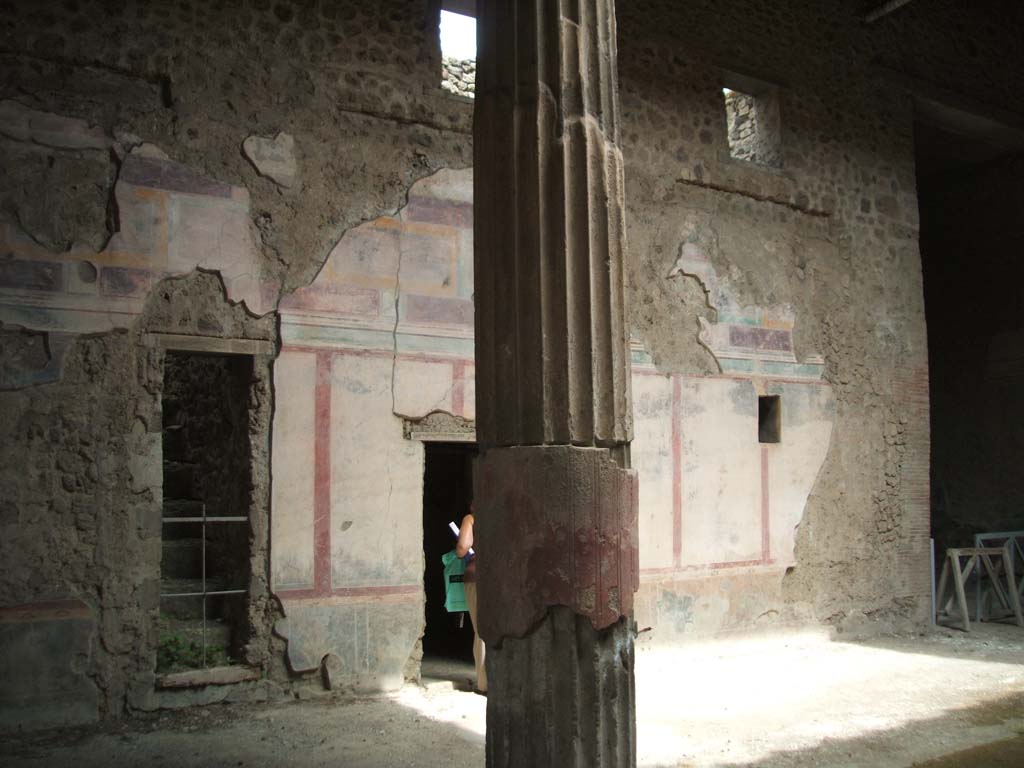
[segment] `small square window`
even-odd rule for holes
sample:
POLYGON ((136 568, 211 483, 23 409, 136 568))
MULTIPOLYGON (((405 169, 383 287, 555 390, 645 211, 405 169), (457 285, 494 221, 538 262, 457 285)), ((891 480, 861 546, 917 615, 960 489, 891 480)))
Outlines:
POLYGON ((442 59, 442 75, 441 86, 444 91, 453 95, 473 99, 475 91, 476 57, 476 18, 472 15, 474 4, 464 1, 445 0, 441 11, 439 29, 442 59))
POLYGON ((726 118, 728 140, 730 155, 736 159, 771 167, 781 167, 781 131, 777 90, 769 86, 765 86, 752 93, 726 87, 722 89, 726 118))
POLYGON ((775 394, 768 396, 758 396, 758 438, 760 443, 781 443, 781 398, 775 394))

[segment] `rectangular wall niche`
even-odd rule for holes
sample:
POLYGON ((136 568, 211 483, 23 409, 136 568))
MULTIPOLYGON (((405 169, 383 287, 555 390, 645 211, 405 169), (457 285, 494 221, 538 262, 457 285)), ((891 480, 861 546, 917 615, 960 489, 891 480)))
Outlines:
POLYGON ((758 396, 758 438, 760 443, 781 443, 781 398, 776 395, 758 396))
POLYGON ((227 665, 239 659, 251 632, 248 616, 251 534, 249 511, 252 487, 249 409, 253 372, 253 357, 244 355, 191 354, 169 351, 165 358, 163 399, 163 510, 158 675, 227 665))
POLYGON ((732 76, 722 90, 724 102, 730 156, 736 159, 773 168, 781 168, 781 126, 778 91, 777 87, 745 77, 732 76))

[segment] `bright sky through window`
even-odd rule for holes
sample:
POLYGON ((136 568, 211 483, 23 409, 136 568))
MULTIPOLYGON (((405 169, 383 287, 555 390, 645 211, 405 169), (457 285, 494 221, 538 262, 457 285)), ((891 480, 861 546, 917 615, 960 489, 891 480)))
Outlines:
POLYGON ((476 18, 442 10, 440 16, 440 37, 442 56, 461 60, 476 59, 476 18))

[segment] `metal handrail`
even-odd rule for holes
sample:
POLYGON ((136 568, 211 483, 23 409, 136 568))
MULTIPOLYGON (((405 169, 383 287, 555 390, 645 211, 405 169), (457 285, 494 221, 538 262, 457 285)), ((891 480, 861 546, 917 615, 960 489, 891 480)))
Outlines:
POLYGON ((202 664, 205 669, 207 662, 207 596, 213 596, 247 594, 248 589, 222 590, 207 591, 206 556, 206 523, 233 523, 246 522, 250 519, 246 516, 207 516, 206 509, 205 501, 202 505, 202 517, 161 517, 162 523, 198 523, 202 525, 201 536, 201 579, 202 591, 198 592, 170 593, 161 593, 159 598, 177 598, 202 597, 202 664))

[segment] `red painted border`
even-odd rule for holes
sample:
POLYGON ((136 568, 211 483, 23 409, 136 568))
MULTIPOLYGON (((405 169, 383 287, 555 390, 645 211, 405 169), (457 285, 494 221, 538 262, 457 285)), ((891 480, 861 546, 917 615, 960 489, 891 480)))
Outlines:
POLYGON ((642 376, 663 377, 669 376, 673 378, 677 376, 688 379, 738 381, 765 381, 771 383, 792 384, 822 386, 831 386, 831 382, 820 379, 780 377, 769 374, 694 374, 690 373, 684 374, 667 374, 652 368, 640 368, 633 366, 631 370, 633 374, 642 376))
POLYGON ((721 570, 769 565, 774 563, 767 563, 762 559, 753 559, 751 560, 704 563, 683 565, 674 567, 654 568, 641 569, 641 576, 658 575, 671 575, 686 572, 695 572, 711 570, 721 570))
POLYGON ((92 614, 87 604, 81 601, 73 599, 45 601, 0 607, 0 623, 28 623, 40 621, 78 620, 92 618, 92 614))
MULTIPOLYGON (((385 349, 338 347, 307 345, 283 345, 280 352, 302 352, 320 355, 326 354, 370 358, 385 358, 391 361, 395 356, 393 351, 385 349)), ((435 363, 450 365, 454 363, 473 364, 473 358, 460 357, 455 355, 445 356, 433 354, 409 353, 401 353, 396 358, 400 360, 435 363)))
POLYGON ((682 506, 683 502, 682 485, 683 481, 682 460, 682 433, 681 376, 672 376, 672 431, 671 429, 673 486, 672 503, 672 534, 673 562, 676 567, 681 566, 682 556, 682 506))
MULTIPOLYGON (((275 590, 275 594, 284 599, 300 600, 322 597, 354 597, 392 595, 420 595, 423 585, 403 585, 331 588, 331 372, 334 357, 348 355, 359 357, 392 357, 392 352, 385 350, 298 346, 283 346, 280 352, 303 352, 316 354, 314 506, 314 586, 310 589, 275 590)), ((745 375, 709 375, 672 374, 673 519, 672 523, 673 566, 669 568, 642 569, 640 574, 651 575, 728 569, 772 564, 770 545, 770 518, 769 459, 766 446, 761 447, 761 505, 762 559, 682 565, 683 520, 682 413, 681 388, 682 378, 739 380, 769 378, 776 382, 827 385, 829 382, 745 375)), ((412 354, 399 356, 403 359, 441 363, 452 366, 452 413, 463 415, 466 367, 472 360, 412 354)), ((0 618, 5 616, 17 609, 0 609, 0 618)), ((638 369, 640 375, 665 375, 638 369)))
MULTIPOLYGON (((780 377, 766 374, 667 374, 654 368, 643 368, 634 366, 630 369, 634 375, 709 380, 743 381, 764 380, 773 383, 824 386, 831 386, 831 382, 820 379, 780 377)), ((375 357, 392 359, 395 355, 391 349, 322 346, 305 344, 288 345, 281 346, 281 352, 300 352, 320 354, 326 352, 336 355, 348 355, 360 357, 375 357)), ((451 365, 461 364, 470 365, 474 363, 474 358, 413 352, 406 352, 398 355, 398 359, 422 362, 441 363, 451 365)))
POLYGON ((359 587, 341 587, 322 592, 315 589, 298 589, 276 590, 275 595, 282 599, 293 600, 315 599, 329 597, 376 597, 388 595, 412 595, 419 596, 423 594, 423 585, 419 584, 405 585, 367 586, 359 587))
POLYGON ((466 362, 461 360, 452 364, 452 374, 451 403, 452 413, 456 415, 464 417, 465 397, 466 362))
POLYGON ((761 516, 762 538, 762 562, 771 563, 770 538, 770 509, 769 486, 769 460, 768 445, 762 443, 761 448, 761 516))
POLYGON ((329 594, 331 590, 331 439, 331 382, 332 352, 318 351, 316 359, 315 412, 314 433, 315 458, 314 471, 314 591, 319 594, 329 594))

